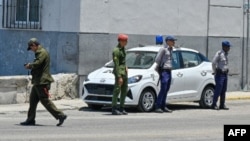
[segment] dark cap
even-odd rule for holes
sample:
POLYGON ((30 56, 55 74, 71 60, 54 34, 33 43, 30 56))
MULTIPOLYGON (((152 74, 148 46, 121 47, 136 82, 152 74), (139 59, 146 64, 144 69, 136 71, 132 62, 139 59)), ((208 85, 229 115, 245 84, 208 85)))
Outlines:
POLYGON ((27 50, 28 50, 32 49, 29 47, 33 44, 39 45, 39 43, 37 39, 38 38, 31 38, 28 42, 28 46, 27 50))
POLYGON ((231 47, 231 45, 229 41, 223 41, 222 44, 222 46, 231 47))
POLYGON ((165 39, 165 41, 169 41, 168 40, 172 41, 176 41, 177 40, 174 36, 170 35, 168 35, 165 39))

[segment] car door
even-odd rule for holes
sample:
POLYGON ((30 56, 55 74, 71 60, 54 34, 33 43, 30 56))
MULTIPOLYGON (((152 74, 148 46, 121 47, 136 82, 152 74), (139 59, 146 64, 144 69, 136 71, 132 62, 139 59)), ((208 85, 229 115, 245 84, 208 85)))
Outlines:
POLYGON ((198 53, 190 51, 181 51, 180 54, 180 58, 182 66, 178 73, 177 72, 177 76, 181 76, 180 82, 181 81, 183 81, 182 91, 182 97, 185 98, 196 97, 201 83, 202 85, 204 78, 201 74, 202 74, 202 65, 200 65, 201 61, 200 57, 199 57, 198 53))
POLYGON ((172 78, 171 85, 168 95, 168 100, 177 99, 179 98, 179 94, 180 95, 185 91, 184 86, 185 88, 185 83, 182 78, 182 74, 183 75, 181 70, 182 68, 181 62, 182 62, 180 58, 180 52, 178 51, 174 51, 172 57, 173 57, 172 60, 172 78))

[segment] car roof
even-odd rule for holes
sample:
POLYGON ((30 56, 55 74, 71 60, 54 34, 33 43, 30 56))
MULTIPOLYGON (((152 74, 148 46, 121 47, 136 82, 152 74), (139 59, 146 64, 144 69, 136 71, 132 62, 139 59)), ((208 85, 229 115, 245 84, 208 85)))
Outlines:
MULTIPOLYGON (((127 51, 147 51, 158 52, 161 47, 163 47, 163 45, 146 45, 148 46, 138 47, 129 48, 127 51)), ((182 47, 175 47, 174 46, 173 51, 181 50, 182 51, 190 51, 194 52, 199 53, 199 51, 193 49, 182 47)))

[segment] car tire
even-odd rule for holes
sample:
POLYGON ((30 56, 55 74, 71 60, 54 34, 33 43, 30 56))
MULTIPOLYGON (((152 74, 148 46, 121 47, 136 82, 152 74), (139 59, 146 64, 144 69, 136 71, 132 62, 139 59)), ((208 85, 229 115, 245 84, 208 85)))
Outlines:
POLYGON ((149 112, 153 110, 154 108, 156 96, 155 92, 153 90, 146 88, 148 89, 143 90, 143 92, 141 93, 138 105, 138 110, 142 112, 149 112))
POLYGON ((200 107, 203 108, 207 108, 211 107, 213 101, 214 91, 214 87, 210 86, 206 86, 208 87, 205 87, 202 93, 201 98, 199 102, 200 107))
POLYGON ((103 106, 103 105, 89 104, 88 103, 88 107, 94 110, 100 110, 103 106))

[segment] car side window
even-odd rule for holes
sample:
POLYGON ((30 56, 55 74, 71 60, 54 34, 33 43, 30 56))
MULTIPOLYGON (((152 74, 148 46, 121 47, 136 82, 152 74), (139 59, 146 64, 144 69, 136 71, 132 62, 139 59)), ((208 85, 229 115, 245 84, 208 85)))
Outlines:
POLYGON ((172 69, 175 69, 173 70, 178 69, 180 68, 180 63, 178 55, 178 52, 173 52, 172 57, 172 69))
POLYGON ((126 65, 127 63, 128 68, 145 69, 146 69, 152 66, 154 62, 154 60, 157 54, 157 52, 138 51, 129 51, 131 52, 127 52, 126 61, 126 65))
POLYGON ((181 53, 183 64, 183 68, 188 68, 198 66, 201 62, 201 61, 197 53, 193 52, 184 51, 182 52, 181 53))

